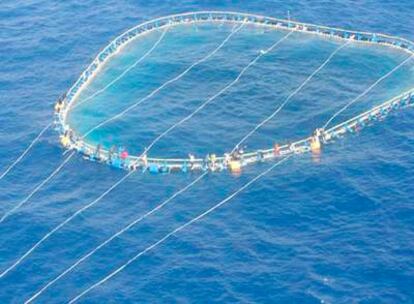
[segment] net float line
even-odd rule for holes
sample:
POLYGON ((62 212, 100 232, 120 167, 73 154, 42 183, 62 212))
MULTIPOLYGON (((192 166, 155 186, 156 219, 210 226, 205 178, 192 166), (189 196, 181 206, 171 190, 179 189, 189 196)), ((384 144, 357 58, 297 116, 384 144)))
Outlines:
POLYGON ((220 156, 212 154, 206 159, 192 157, 186 158, 155 158, 144 155, 136 156, 128 155, 127 151, 111 151, 88 142, 76 133, 67 122, 68 113, 76 104, 79 95, 100 70, 102 66, 124 46, 131 41, 149 32, 180 24, 211 23, 251 24, 284 31, 290 31, 306 33, 320 36, 329 39, 369 45, 380 45, 401 50, 413 56, 414 52, 414 43, 406 39, 378 33, 362 32, 335 28, 251 14, 231 12, 209 11, 202 11, 174 15, 158 18, 141 24, 125 32, 116 38, 97 55, 95 59, 58 103, 55 108, 55 126, 60 135, 60 142, 64 148, 77 151, 90 160, 108 164, 114 167, 130 170, 140 169, 154 173, 186 172, 193 171, 220 171, 228 169, 236 171, 247 165, 286 156, 292 154, 299 154, 318 150, 322 144, 327 144, 337 138, 353 132, 384 118, 393 111, 412 104, 414 88, 344 122, 338 124, 326 130, 318 128, 313 135, 307 138, 296 141, 288 145, 276 145, 272 147, 244 153, 236 157, 231 153, 220 156))

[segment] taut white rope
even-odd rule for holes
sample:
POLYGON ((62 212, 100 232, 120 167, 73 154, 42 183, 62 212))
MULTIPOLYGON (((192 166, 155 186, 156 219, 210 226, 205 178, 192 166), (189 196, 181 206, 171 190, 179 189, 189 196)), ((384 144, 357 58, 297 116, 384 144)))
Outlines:
POLYGON ((52 123, 50 123, 45 127, 41 130, 41 131, 36 137, 29 145, 19 157, 0 175, 0 180, 1 180, 18 164, 24 157, 34 145, 47 130, 51 127, 52 123))
POLYGON ((120 272, 133 262, 143 255, 149 251, 153 249, 168 239, 175 234, 184 229, 188 226, 196 222, 209 214, 229 201, 239 194, 241 192, 247 188, 253 183, 267 174, 273 169, 287 160, 291 156, 289 156, 276 163, 252 179, 230 195, 206 211, 170 232, 156 242, 141 251, 130 259, 124 264, 99 281, 88 288, 69 301, 69 304, 75 303, 75 302, 95 288, 101 285, 107 281, 120 272))
MULTIPOLYGON (((237 143, 235 147, 237 148, 238 147, 261 127, 276 116, 287 104, 296 94, 300 92, 307 83, 319 72, 327 65, 338 52, 350 43, 350 41, 347 41, 346 43, 342 45, 335 49, 325 61, 308 77, 305 80, 302 84, 287 97, 281 105, 277 107, 277 109, 270 115, 253 128, 252 130, 237 143)), ((233 151, 231 152, 234 152, 234 148, 233 151)))
POLYGON ((108 194, 125 180, 132 174, 136 171, 130 171, 126 174, 118 181, 109 188, 106 191, 93 201, 87 205, 81 208, 50 231, 44 236, 24 254, 18 259, 9 267, 0 274, 0 279, 4 277, 5 275, 16 267, 39 246, 51 236, 69 222, 74 218, 100 201, 108 194))
POLYGON ((121 112, 111 117, 95 126, 85 133, 82 137, 85 138, 94 131, 99 128, 115 120, 120 118, 133 109, 156 94, 164 88, 172 83, 176 82, 183 77, 190 71, 195 67, 200 64, 207 60, 219 51, 228 41, 228 40, 244 26, 244 23, 243 23, 235 29, 231 31, 229 35, 223 40, 219 46, 218 46, 211 52, 204 57, 198 60, 178 75, 171 79, 167 81, 163 84, 144 97, 121 112))
POLYGON ((74 109, 84 103, 92 99, 98 95, 105 91, 117 82, 122 78, 131 70, 134 68, 147 57, 151 54, 163 39, 165 35, 169 28, 167 26, 158 39, 150 49, 142 56, 137 60, 118 76, 104 87, 78 103, 76 103, 72 109, 74 109))
POLYGON ((167 199, 160 204, 143 215, 137 218, 129 224, 122 229, 117 232, 103 242, 91 251, 78 260, 63 272, 54 279, 49 282, 43 287, 35 294, 24 303, 31 303, 53 284, 64 276, 96 252, 116 238, 137 224, 150 215, 162 208, 172 200, 176 197, 190 188, 198 182, 205 176, 208 174, 205 172, 198 177, 189 184, 175 193, 167 199))
POLYGON ((187 116, 166 130, 157 137, 148 145, 143 154, 147 153, 156 143, 175 128, 193 117, 197 113, 202 110, 205 106, 214 100, 225 92, 229 89, 235 84, 236 84, 246 71, 252 66, 264 55, 271 51, 290 36, 293 32, 291 31, 279 40, 264 51, 259 53, 247 66, 243 68, 236 78, 232 81, 216 94, 209 98, 195 110, 187 116))
POLYGON ((390 71, 381 77, 376 81, 362 93, 352 100, 342 108, 338 111, 327 121, 323 127, 324 129, 340 114, 344 111, 350 106, 362 98, 381 82, 390 76, 399 69, 406 63, 413 58, 414 55, 411 55, 390 71))
POLYGON ((1 217, 0 222, 1 223, 8 217, 23 205, 28 202, 30 198, 34 195, 50 180, 61 170, 68 161, 72 158, 76 151, 72 151, 69 155, 52 173, 45 179, 27 196, 17 205, 13 208, 7 212, 1 217))

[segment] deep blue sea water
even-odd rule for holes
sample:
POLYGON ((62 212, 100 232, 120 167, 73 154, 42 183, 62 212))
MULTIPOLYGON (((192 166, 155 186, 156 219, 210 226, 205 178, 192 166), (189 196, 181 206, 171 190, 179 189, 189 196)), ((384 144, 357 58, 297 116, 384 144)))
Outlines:
MULTIPOLYGON (((374 126, 325 148, 318 164, 308 155, 294 157, 274 170, 221 208, 171 238, 130 265, 117 275, 84 297, 82 303, 355 303, 414 303, 414 207, 414 153, 413 109, 407 109, 374 126)), ((232 10, 286 18, 288 9, 293 19, 324 25, 387 33, 414 40, 414 4, 410 1, 191 1, 7 1, 0 2, 0 99, 0 168, 6 168, 51 119, 56 98, 69 87, 103 47, 121 32, 141 22, 172 13, 207 9, 232 10)), ((173 132, 154 148, 157 155, 216 152, 220 153, 229 148, 282 98, 298 85, 338 45, 332 42, 296 37, 257 64, 231 91, 180 129, 173 132)), ((138 216, 143 214, 197 177, 191 174, 155 175, 136 173, 101 201, 68 224, 39 247, 24 261, 0 280, 0 303, 21 303, 93 248, 138 216)), ((51 287, 37 299, 37 303, 65 303, 167 233, 211 207, 272 164, 261 164, 246 168, 238 178, 227 173, 209 175, 188 191, 95 254, 51 287)), ((232 79, 256 54, 280 36, 279 32, 265 32, 255 29, 244 29, 223 51, 193 73, 119 123, 109 126, 92 138, 128 146, 135 154, 157 133, 183 116, 222 85, 222 80, 232 79)), ((372 48, 352 48, 346 50, 298 95, 282 115, 249 140, 249 147, 272 145, 273 140, 291 140, 308 134, 338 108, 403 59, 403 54, 372 48)), ((98 197, 126 173, 75 157, 61 172, 16 213, 0 224, 0 272, 5 269, 49 231, 76 211, 98 197)), ((128 84, 118 101, 130 102, 173 75, 178 57, 180 68, 192 63, 223 40, 229 29, 224 27, 212 31, 201 28, 190 32, 192 39, 182 33, 189 29, 178 30, 166 36, 165 47, 136 69, 136 73, 128 79, 145 85, 128 84)), ((0 214, 16 205, 64 159, 56 134, 50 130, 10 175, 0 181, 0 214)), ((349 116, 412 86, 414 70, 411 63, 347 112, 349 116)), ((79 129, 93 123, 92 110, 109 117, 113 95, 107 95, 80 113, 79 129)), ((148 36, 134 50, 138 53, 152 44, 156 38, 148 36)))

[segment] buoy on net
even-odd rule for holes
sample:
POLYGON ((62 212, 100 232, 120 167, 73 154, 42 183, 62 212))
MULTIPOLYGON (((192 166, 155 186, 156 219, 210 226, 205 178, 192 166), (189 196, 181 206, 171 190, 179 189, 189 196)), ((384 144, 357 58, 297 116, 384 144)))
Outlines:
POLYGON ((316 129, 313 136, 311 137, 310 142, 310 147, 313 154, 320 154, 321 150, 321 138, 324 138, 324 135, 325 133, 323 129, 316 129))
POLYGON ((61 137, 61 142, 62 146, 66 147, 65 148, 69 147, 70 143, 70 141, 69 136, 65 135, 64 135, 62 136, 61 137))
POLYGON ((159 166, 156 164, 150 164, 148 168, 149 172, 153 174, 159 173, 159 166))
POLYGON ((242 165, 241 167, 241 162, 237 160, 233 160, 229 162, 228 166, 231 172, 234 173, 240 173, 241 171, 242 165))
POLYGON ((310 144, 312 153, 316 154, 320 154, 321 150, 321 144, 319 138, 315 137, 312 137, 310 144))
POLYGON ((125 150, 123 151, 122 151, 120 155, 121 159, 126 160, 124 159, 128 158, 129 155, 127 151, 125 150))
POLYGON ((273 148, 273 152, 274 156, 279 156, 280 154, 280 146, 279 144, 275 144, 273 148))
POLYGON ((62 111, 63 105, 63 104, 59 102, 57 103, 56 104, 54 110, 56 111, 54 112, 58 114, 59 112, 60 114, 61 109, 62 111))

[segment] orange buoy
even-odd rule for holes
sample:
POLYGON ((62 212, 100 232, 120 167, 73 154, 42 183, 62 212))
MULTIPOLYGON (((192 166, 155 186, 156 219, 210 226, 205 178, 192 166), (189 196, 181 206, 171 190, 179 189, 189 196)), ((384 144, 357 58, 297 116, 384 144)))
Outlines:
POLYGON ((66 135, 65 135, 61 137, 61 143, 64 147, 68 147, 70 144, 70 140, 68 136, 66 135))
POLYGON ((279 156, 280 154, 280 148, 279 144, 275 144, 274 147, 273 152, 275 156, 279 156))
POLYGON ((320 154, 321 150, 321 145, 320 141, 317 137, 313 137, 310 144, 312 153, 316 154, 320 154))
POLYGON ((240 173, 241 171, 242 165, 241 167, 241 162, 237 160, 231 160, 229 163, 229 168, 232 173, 240 173))

